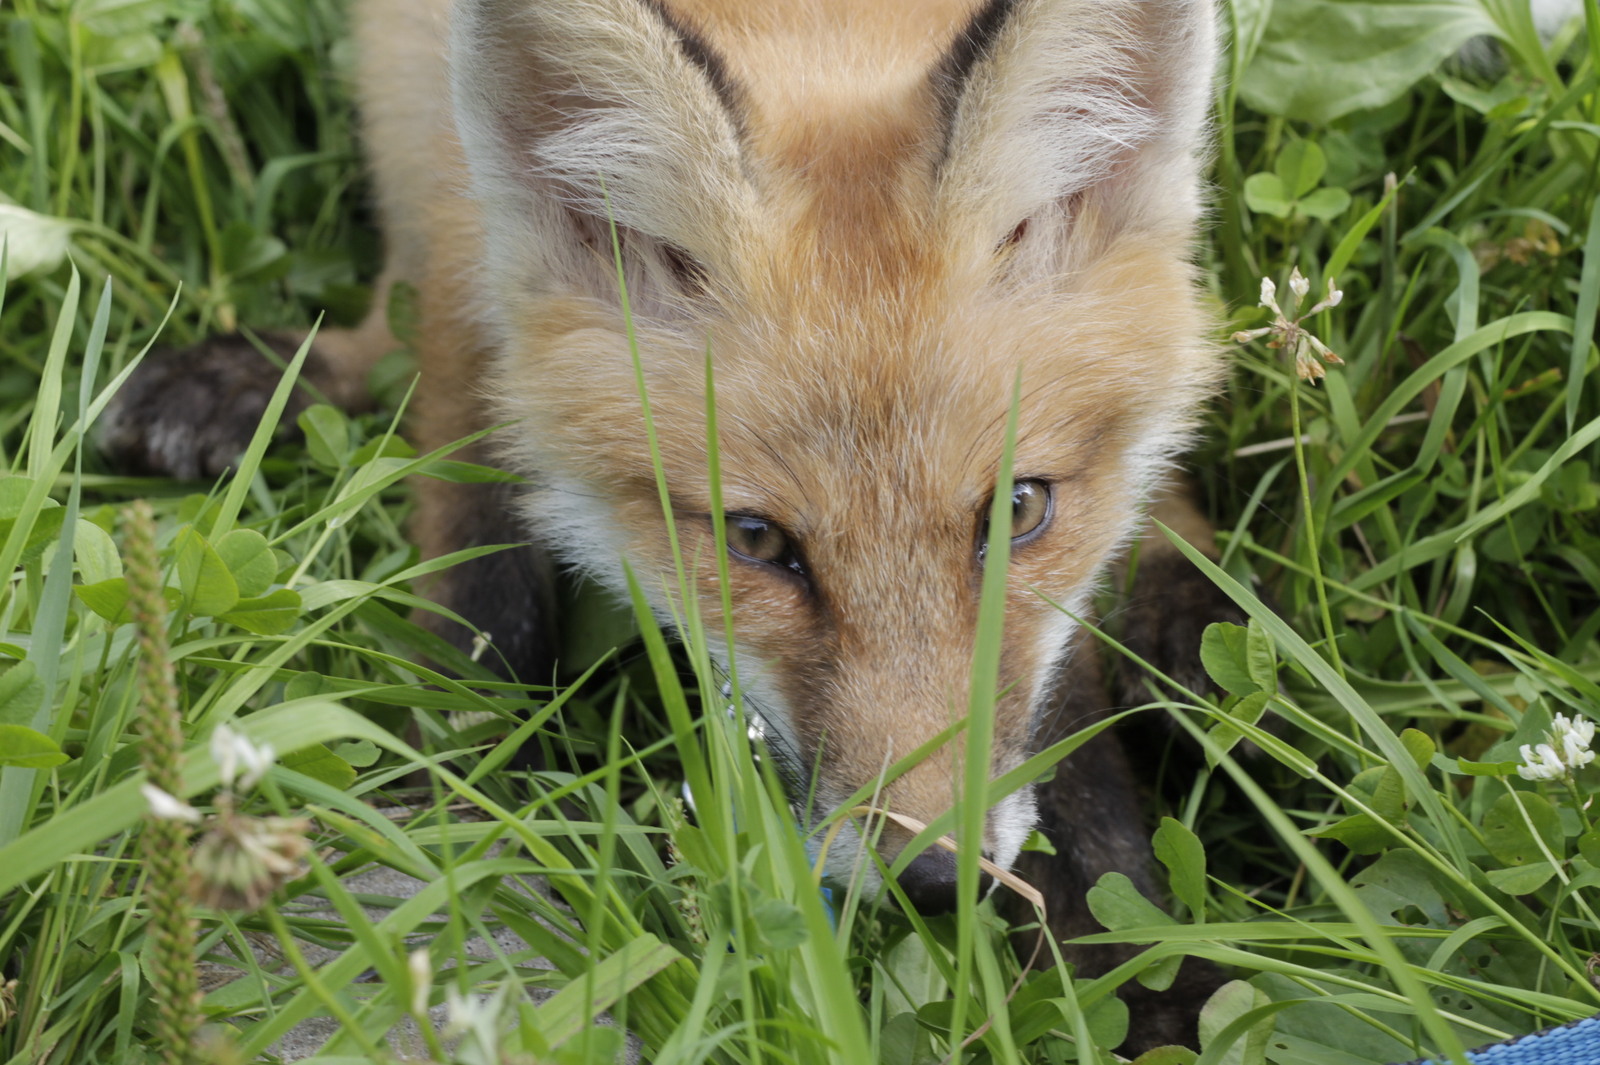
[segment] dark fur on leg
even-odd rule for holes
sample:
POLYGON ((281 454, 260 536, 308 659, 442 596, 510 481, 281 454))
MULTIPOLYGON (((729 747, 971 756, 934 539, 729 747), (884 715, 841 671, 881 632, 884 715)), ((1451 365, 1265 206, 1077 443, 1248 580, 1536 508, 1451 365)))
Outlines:
MULTIPOLYGON (((125 472, 190 480, 214 478, 235 465, 251 439, 283 375, 283 368, 266 357, 246 338, 237 334, 212 338, 188 348, 154 350, 113 399, 98 424, 98 445, 115 467, 125 472)), ((303 366, 299 383, 321 389, 332 382, 332 372, 314 347, 303 366)), ((302 340, 283 334, 266 334, 260 340, 287 364, 294 356, 302 340)), ((293 426, 295 417, 314 399, 306 387, 296 387, 285 409, 279 432, 293 426)))
MULTIPOLYGON (((1050 933, 1060 942, 1104 930, 1088 911, 1084 895, 1107 871, 1125 873, 1145 896, 1161 902, 1139 790, 1119 735, 1108 730, 1078 749, 1058 766, 1054 778, 1038 789, 1040 828, 1057 853, 1024 852, 1016 871, 1044 894, 1050 933)), ((1223 979, 1215 968, 1196 959, 1186 959, 1172 988, 1156 993, 1131 980, 1118 991, 1130 1010, 1130 1033, 1119 1051, 1131 1055, 1167 1043, 1197 1047, 1197 1019, 1200 1007, 1223 979)), ((1087 632, 1078 638, 1073 659, 1057 690, 1039 736, 1039 747, 1045 747, 1105 717, 1109 704, 1098 648, 1087 632)), ((1079 976, 1100 976, 1145 948, 1127 945, 1066 946, 1062 952, 1079 976)), ((1016 936, 1018 951, 1032 951, 1031 932, 1016 936)), ((1021 921, 1024 907, 1014 906, 1011 915, 1021 921)))
MULTIPOLYGON (((130 473, 188 479, 215 478, 234 466, 249 443, 283 375, 282 366, 267 358, 244 336, 215 337, 188 348, 153 351, 109 405, 99 425, 99 445, 116 467, 130 473)), ((495 672, 528 683, 548 683, 553 676, 555 651, 553 570, 541 549, 522 545, 472 560, 434 576, 423 592, 491 636, 493 647, 484 660, 495 672)), ((428 501, 418 531, 426 554, 437 555, 478 546, 525 543, 529 538, 514 514, 514 484, 440 484, 428 501)), ((337 350, 339 334, 329 334, 336 346, 331 357, 317 340, 303 365, 300 380, 284 411, 279 433, 292 432, 295 417, 314 400, 312 387, 349 409, 367 403, 359 378, 370 359, 337 350)), ((417 621, 465 651, 472 646, 474 631, 430 611, 420 611, 417 621)), ((261 340, 287 365, 303 340, 288 334, 267 334, 261 340)), ((457 457, 482 464, 488 459, 480 444, 457 457)))
MULTIPOLYGON (((1245 625, 1249 617, 1187 558, 1165 544, 1158 549, 1145 551, 1137 560, 1132 589, 1107 626, 1130 652, 1173 680, 1180 688, 1202 695, 1215 689, 1201 662, 1199 650, 1205 627, 1217 621, 1245 625)), ((1112 693, 1116 706, 1141 706, 1153 700, 1149 684, 1153 679, 1132 657, 1113 655, 1112 693)))
MULTIPOLYGON (((514 510, 515 484, 454 484, 434 488, 438 502, 429 525, 427 543, 432 555, 497 544, 522 544, 449 567, 425 584, 423 591, 430 599, 464 617, 490 640, 482 661, 498 673, 528 684, 548 684, 553 680, 557 642, 553 567, 543 549, 531 544, 514 510)), ((431 611, 421 617, 422 624, 465 651, 471 647, 475 632, 431 611)), ((466 454, 466 461, 478 461, 481 456, 466 454)))

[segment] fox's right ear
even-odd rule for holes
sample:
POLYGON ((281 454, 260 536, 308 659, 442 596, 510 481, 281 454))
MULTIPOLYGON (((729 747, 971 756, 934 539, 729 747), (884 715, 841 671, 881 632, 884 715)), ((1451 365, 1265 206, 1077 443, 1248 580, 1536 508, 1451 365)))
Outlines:
POLYGON ((1042 257, 1041 274, 1059 276, 1091 265, 1082 260, 1125 231, 1155 232, 1178 247, 1190 240, 1200 206, 1200 173, 1206 152, 1216 55, 1213 0, 985 0, 954 39, 933 79, 946 113, 947 128, 937 176, 942 214, 965 221, 980 256, 1009 241, 1022 241, 1042 257))
POLYGON ((610 261, 610 225, 614 220, 640 281, 691 284, 730 266, 730 255, 753 212, 754 191, 742 168, 738 126, 738 91, 714 51, 652 0, 459 0, 452 15, 450 50, 456 120, 496 275, 524 288, 552 281, 581 283, 610 261))

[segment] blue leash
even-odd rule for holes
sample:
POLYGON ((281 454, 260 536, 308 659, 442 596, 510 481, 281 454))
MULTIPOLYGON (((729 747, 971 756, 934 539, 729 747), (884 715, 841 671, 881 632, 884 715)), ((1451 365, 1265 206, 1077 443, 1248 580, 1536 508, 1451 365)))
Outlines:
MULTIPOLYGON (((1468 1052, 1466 1057, 1476 1065, 1600 1065, 1600 1015, 1544 1030, 1505 1042, 1487 1045, 1468 1052)), ((1425 1059, 1408 1065, 1443 1065, 1436 1059, 1425 1059)))

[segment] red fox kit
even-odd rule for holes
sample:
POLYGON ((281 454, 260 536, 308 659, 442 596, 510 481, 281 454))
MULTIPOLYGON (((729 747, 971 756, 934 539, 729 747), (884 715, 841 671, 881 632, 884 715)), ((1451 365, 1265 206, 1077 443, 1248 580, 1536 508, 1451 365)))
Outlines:
MULTIPOLYGON (((827 811, 954 721, 966 701, 989 514, 1015 382, 1021 380, 1005 627, 992 773, 1012 769, 1083 703, 1081 674, 1064 674, 1076 626, 1108 564, 1129 542, 1219 371, 1191 265, 1214 55, 1210 0, 403 0, 357 6, 361 104, 390 256, 385 282, 404 278, 420 291, 422 381, 412 433, 430 448, 503 420, 516 423, 480 454, 525 476, 517 490, 424 484, 417 533, 429 553, 534 537, 539 546, 454 570, 435 595, 484 629, 527 680, 550 675, 549 558, 621 590, 625 560, 666 615, 662 577, 674 567, 639 403, 612 243, 613 224, 678 533, 688 558, 711 557, 714 505, 707 478, 705 353, 714 360, 731 596, 743 682, 776 751, 814 781, 817 808, 827 811)), ((1071 836, 1078 895, 1104 869, 1142 865, 1132 793, 1117 750, 1064 768, 1046 818, 1071 836)), ((108 431, 113 446, 167 472, 199 472, 231 461, 225 440, 156 431, 162 404, 138 381, 108 431)), ((355 398, 365 371, 390 345, 381 300, 367 327, 320 341, 309 377, 335 397, 355 398)), ((880 804, 926 823, 952 806, 961 749, 955 741, 883 789, 880 804)), ((984 851, 1009 866, 1036 822, 1035 797, 1019 792, 988 812, 984 851)), ((902 881, 914 902, 936 908, 953 900, 954 863, 935 850, 913 861, 902 881)), ((716 566, 700 565, 693 590, 706 617, 721 613, 716 566)), ((843 875, 861 860, 857 847, 835 845, 829 863, 843 875)), ((892 860, 908 836, 891 824, 879 847, 892 860)), ((205 352, 171 360, 191 378, 205 352)))

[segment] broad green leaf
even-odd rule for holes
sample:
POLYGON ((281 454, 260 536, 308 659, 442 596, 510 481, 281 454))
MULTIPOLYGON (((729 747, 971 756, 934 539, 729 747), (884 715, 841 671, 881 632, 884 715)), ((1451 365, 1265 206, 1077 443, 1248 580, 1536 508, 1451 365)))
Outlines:
POLYGON ((1084 1021, 1094 1041, 1102 1047, 1111 1047, 1119 1045, 1127 1038, 1131 1019, 1127 1005, 1115 995, 1108 995, 1084 1012, 1084 1021))
POLYGON ((1198 1053, 1185 1047, 1173 1045, 1154 1048, 1133 1059, 1131 1065, 1194 1065, 1198 1060, 1198 1053))
POLYGON ((1247 626, 1246 651, 1246 663, 1249 677, 1262 692, 1272 692, 1278 689, 1276 652, 1269 634, 1257 619, 1251 617, 1247 626))
POLYGON ((1025 852, 1029 851, 1042 853, 1053 856, 1057 854, 1057 850, 1047 837, 1040 831, 1036 829, 1030 832, 1021 849, 1025 852))
POLYGON ((1300 200, 1318 186, 1326 169, 1326 159, 1322 150, 1314 141, 1296 140, 1285 145, 1279 152, 1274 164, 1274 172, 1279 179, 1289 199, 1300 200))
POLYGON ((0 724, 0 766, 41 769, 53 767, 68 761, 68 757, 50 737, 25 726, 14 724, 0 724))
POLYGON ((1160 960, 1137 973, 1135 978, 1143 986, 1157 992, 1168 990, 1175 981, 1183 960, 1182 956, 1171 956, 1160 960))
POLYGON ((1419 769, 1426 770, 1430 765, 1436 749, 1434 742, 1428 735, 1414 728, 1405 728, 1400 734, 1401 742, 1419 769))
POLYGON ((248 529, 234 529, 222 536, 215 546, 215 551, 233 578, 239 597, 250 598, 261 596, 269 589, 278 571, 277 560, 266 539, 261 533, 248 529))
POLYGON ((921 1065, 931 1056, 929 1032, 920 1025, 914 1012, 907 1011, 896 1014, 883 1024, 878 1038, 880 1065, 921 1065))
POLYGON ((1204 920, 1206 896, 1206 858, 1204 846, 1196 835, 1180 821, 1166 816, 1153 835, 1152 840, 1155 857, 1167 868, 1172 895, 1187 907, 1193 920, 1198 924, 1204 920))
POLYGON ((1357 854, 1375 854, 1396 843, 1395 834, 1380 821, 1365 813, 1353 814, 1324 828, 1307 833, 1313 837, 1332 839, 1344 844, 1348 849, 1357 854))
POLYGON ((240 599, 230 611, 217 617, 221 620, 258 635, 280 635, 292 629, 302 612, 301 598, 298 593, 290 589, 278 589, 265 596, 240 599))
POLYGON ((1585 860, 1600 869, 1600 829, 1592 829, 1582 835, 1577 842, 1579 852, 1585 860))
POLYGON ((413 458, 417 451, 401 437, 393 435, 371 439, 355 451, 350 457, 350 465, 362 465, 378 457, 403 458, 413 458))
POLYGON ((1248 631, 1245 627, 1225 622, 1208 624, 1203 633, 1200 651, 1201 661, 1207 673, 1223 690, 1236 695, 1244 696, 1262 690, 1252 676, 1248 653, 1248 631))
POLYGON ((1404 912, 1414 907, 1423 916, 1423 922, 1439 928, 1452 923, 1449 905, 1433 879, 1439 874, 1414 852, 1396 847, 1350 878, 1358 899, 1382 921, 1390 924, 1415 923, 1416 918, 1404 912))
POLYGON ((350 455, 349 425, 348 420, 342 412, 326 404, 314 404, 302 412, 296 421, 304 434, 308 453, 314 462, 328 469, 339 469, 345 464, 350 455))
POLYGON ((1375 108, 1393 100, 1423 78, 1473 36, 1498 36, 1497 26, 1477 0, 1275 0, 1269 24, 1238 86, 1240 97, 1256 111, 1322 125, 1356 110, 1375 108))
POLYGON ((1254 212, 1285 219, 1292 211, 1292 202, 1280 178, 1271 173, 1257 173, 1249 176, 1244 183, 1243 192, 1246 205, 1254 212))
POLYGON ((43 682, 39 679, 36 667, 32 661, 23 660, 0 674, 0 722, 20 725, 31 720, 43 701, 44 695, 43 682))
POLYGON ((1344 215, 1351 203, 1351 195, 1345 189, 1329 187, 1316 190, 1298 200, 1295 209, 1302 215, 1324 221, 1332 220, 1344 215))
POLYGON ((75 586, 73 590, 75 595, 97 615, 114 624, 123 624, 132 620, 128 607, 130 598, 126 578, 117 577, 93 584, 75 586))
POLYGON ((154 28, 163 24, 171 9, 163 0, 79 0, 72 11, 93 32, 108 35, 126 34, 154 28))
POLYGON ((375 764, 381 753, 380 749, 369 740, 357 740, 338 744, 331 748, 334 754, 355 767, 365 768, 375 764))
POLYGON ((1464 775, 1473 776, 1506 776, 1515 772, 1519 761, 1470 761, 1464 758, 1457 758, 1457 766, 1464 775))
POLYGON ((1210 741, 1205 752, 1208 767, 1213 768, 1220 762, 1220 754, 1231 750, 1244 735, 1243 730, 1229 721, 1237 721, 1243 724, 1254 725, 1260 720, 1271 697, 1267 691, 1258 691, 1242 697, 1234 697, 1232 703, 1224 702, 1229 719, 1219 721, 1212 726, 1207 734, 1210 741))
POLYGON ((420 315, 418 309, 419 295, 415 286, 406 281, 397 281, 390 288, 386 310, 387 323, 394 336, 406 347, 416 346, 419 331, 420 315))
MULTIPOLYGON (((0 518, 13 519, 19 516, 34 482, 31 478, 18 474, 0 475, 0 518)), ((56 505, 53 500, 49 505, 56 505)))
MULTIPOLYGON (((50 500, 47 506, 38 512, 24 540, 18 559, 19 563, 25 565, 37 559, 49 545, 57 541, 67 510, 50 500)), ((0 517, 0 542, 10 536, 17 520, 16 516, 0 517)), ((0 485, 9 481, 23 481, 23 477, 0 480, 0 485)))
POLYGON ((179 532, 175 542, 178 576, 187 610, 194 615, 215 616, 231 610, 240 598, 238 586, 227 565, 210 544, 192 527, 187 527, 179 532))
POLYGON ((163 53, 162 39, 153 33, 136 33, 127 35, 107 36, 91 33, 84 42, 82 50, 82 62, 84 67, 102 75, 156 66, 163 53))
POLYGON ((1314 837, 1336 839, 1358 855, 1375 853, 1395 844, 1395 834, 1383 824, 1399 825, 1405 813, 1406 799, 1403 777, 1392 765, 1365 770, 1352 780, 1348 789, 1371 809, 1372 813, 1359 812, 1323 828, 1307 833, 1314 837))
POLYGON ((73 547, 78 571, 86 585, 113 579, 122 575, 122 563, 113 539, 100 526, 80 518, 75 527, 73 547))
MULTIPOLYGON (((1270 1003, 1267 994, 1239 979, 1227 983, 1214 992, 1201 1009, 1198 1023, 1200 1047, 1209 1055, 1214 1055, 1214 1045, 1225 1028, 1252 1010, 1270 1003)), ((1273 1019, 1269 1016, 1250 1026, 1247 1033, 1233 1040, 1220 1057, 1211 1056, 1220 1065, 1257 1065, 1264 1060, 1265 1042, 1273 1026, 1273 1019)))
POLYGON ((1350 790, 1363 798, 1373 813, 1393 823, 1398 823, 1405 811, 1406 795, 1403 779, 1398 771, 1392 766, 1367 769, 1351 780, 1350 790))
POLYGON ((1126 875, 1115 871, 1102 875, 1094 886, 1086 894, 1086 901, 1094 918, 1110 931, 1178 924, 1176 920, 1142 895, 1126 875))
POLYGON ((1455 101, 1483 115, 1490 115, 1509 104, 1514 104, 1518 112, 1527 106, 1527 96, 1518 91, 1522 85, 1518 80, 1507 78, 1490 87, 1480 86, 1451 76, 1440 74, 1435 79, 1441 89, 1455 101))
POLYGON ((314 671, 303 671, 292 678, 285 684, 284 701, 291 701, 323 694, 334 691, 334 686, 322 675, 314 671))
POLYGON ((317 743, 283 756, 278 760, 284 767, 303 774, 340 791, 346 790, 355 781, 357 774, 350 764, 336 755, 325 745, 317 743))
POLYGON ((1502 795, 1484 815, 1482 829, 1485 845, 1496 858, 1507 866, 1523 866, 1549 862, 1539 845, 1541 840, 1547 850, 1559 861, 1565 854, 1564 840, 1559 813, 1547 799, 1535 792, 1519 791, 1502 795))
POLYGON ((1547 861, 1543 863, 1488 870, 1485 875, 1490 883, 1499 890, 1511 895, 1525 895, 1536 891, 1551 879, 1555 873, 1554 867, 1547 861))

